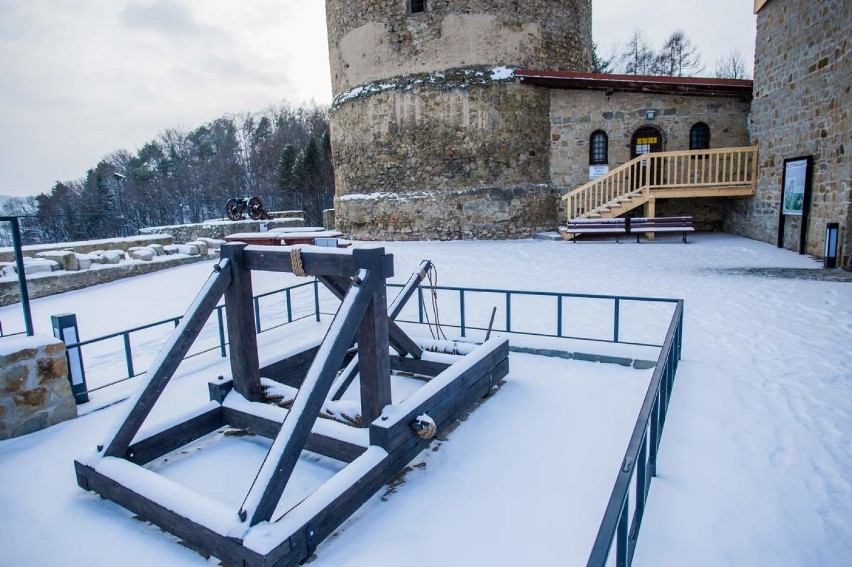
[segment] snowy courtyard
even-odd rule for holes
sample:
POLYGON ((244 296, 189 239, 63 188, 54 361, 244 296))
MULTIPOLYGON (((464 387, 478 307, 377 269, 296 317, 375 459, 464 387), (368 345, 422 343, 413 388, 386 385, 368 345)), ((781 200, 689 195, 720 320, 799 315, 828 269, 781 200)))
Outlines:
MULTIPOLYGON (((759 242, 721 234, 696 234, 687 246, 674 236, 643 243, 514 241, 378 242, 395 256, 396 282, 403 282, 424 258, 435 263, 439 285, 685 299, 683 352, 634 561, 639 566, 844 565, 852 555, 852 360, 852 273, 826 278, 815 260, 759 242)), ((580 565, 586 562, 652 371, 605 364, 512 353, 506 383, 453 432, 416 458, 405 475, 370 500, 317 549, 315 565, 580 565)), ((203 565, 211 562, 121 507, 77 487, 72 461, 95 448, 123 409, 121 402, 139 379, 95 391, 77 419, 0 445, 0 566, 57 565, 203 565)), ((214 262, 199 263, 36 300, 32 304, 36 332, 50 335, 50 315, 76 312, 83 340, 183 314, 211 271, 214 262)), ((236 506, 269 446, 262 438, 220 436, 203 439, 204 450, 154 465, 158 473, 236 506)), ((208 382, 230 370, 216 350, 186 361, 151 421, 205 404, 208 382)), ((126 369, 120 340, 84 352, 91 385, 122 378, 126 369)), ((321 324, 308 319, 259 335, 261 355, 321 337, 330 315, 321 324)), ((289 502, 296 502, 339 469, 337 461, 318 456, 301 460, 289 502)), ((512 330, 533 330, 540 321, 553 320, 552 305, 519 303, 512 313, 512 330)), ((566 314, 569 334, 598 337, 596 308, 580 304, 566 314)), ((649 310, 645 329, 634 316, 622 331, 660 344, 668 321, 649 310)), ((148 365, 170 329, 161 326, 134 345, 137 371, 148 365)), ((654 360, 656 349, 587 342, 586 351, 654 360)), ((306 281, 290 274, 254 274, 255 295, 306 281)), ((6 333, 22 329, 18 304, 0 309, 0 320, 6 333)), ((547 339, 507 334, 511 344, 549 345, 547 339)), ((283 318, 280 301, 266 306, 271 325, 283 318)), ((311 287, 303 287, 292 301, 313 301, 311 287)), ((201 337, 215 347, 216 333, 212 326, 201 337)), ((323 312, 333 311, 335 301, 323 296, 323 312)), ((475 324, 487 326, 487 308, 475 324)))

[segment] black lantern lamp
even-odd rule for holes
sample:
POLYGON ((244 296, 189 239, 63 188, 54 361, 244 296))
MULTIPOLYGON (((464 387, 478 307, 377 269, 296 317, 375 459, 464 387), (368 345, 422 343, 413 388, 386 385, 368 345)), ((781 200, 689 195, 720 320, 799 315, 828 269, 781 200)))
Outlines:
POLYGON ((824 248, 824 268, 835 268, 837 265, 838 241, 839 231, 839 223, 826 223, 825 243, 824 248))

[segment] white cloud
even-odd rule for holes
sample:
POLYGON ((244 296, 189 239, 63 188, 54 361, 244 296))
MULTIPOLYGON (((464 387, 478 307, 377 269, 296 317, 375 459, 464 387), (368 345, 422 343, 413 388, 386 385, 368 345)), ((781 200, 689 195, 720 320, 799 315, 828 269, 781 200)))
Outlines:
MULTIPOLYGON (((54 181, 79 178, 103 156, 121 148, 133 150, 168 127, 191 128, 228 112, 259 110, 283 100, 296 104, 312 100, 321 104, 331 102, 324 4, 319 0, 0 0, 0 161, 0 194, 20 195, 48 191, 54 181)), ((594 5, 595 36, 602 45, 624 40, 636 29, 641 29, 656 46, 673 30, 681 27, 698 46, 708 73, 712 73, 716 57, 728 52, 732 46, 740 46, 747 61, 751 61, 755 23, 748 4, 738 0, 688 3, 666 0, 642 4, 623 0, 597 0, 594 5)))

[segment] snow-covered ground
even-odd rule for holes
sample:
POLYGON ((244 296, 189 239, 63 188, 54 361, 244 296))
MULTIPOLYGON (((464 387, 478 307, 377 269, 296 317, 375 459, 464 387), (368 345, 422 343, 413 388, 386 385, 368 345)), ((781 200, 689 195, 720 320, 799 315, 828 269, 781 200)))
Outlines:
MULTIPOLYGON (((686 304, 683 354, 634 565, 842 565, 852 563, 852 440, 852 283, 748 274, 751 268, 819 269, 814 260, 761 243, 724 235, 699 234, 689 246, 669 237, 654 243, 567 243, 538 241, 389 243, 400 282, 425 258, 436 263, 440 285, 685 298, 686 304)), ((443 565, 584 564, 650 373, 622 367, 513 354, 507 384, 434 451, 427 452, 386 501, 376 496, 317 550, 317 565, 397 565, 426 561, 443 565)), ((119 404, 38 433, 0 443, 0 565, 202 565, 206 560, 117 506, 76 488, 71 461, 97 444, 122 408, 119 404)), ((212 269, 206 262, 33 301, 36 330, 49 333, 49 314, 77 312, 83 339, 181 314, 212 269)), ((181 367, 185 378, 169 386, 161 413, 206 399, 197 381, 215 376, 223 366, 214 354, 181 367)), ((551 319, 553 306, 513 303, 512 328, 551 319)), ((162 468, 175 478, 199 478, 216 451, 162 468)), ((288 274, 264 274, 255 278, 255 294, 303 281, 288 274)), ((255 462, 264 442, 240 439, 213 444, 221 451, 234 444, 245 462, 255 462)), ((303 479, 323 479, 334 472, 333 463, 305 462, 303 479)), ((595 308, 581 305, 565 321, 577 334, 585 334, 584 315, 595 308)), ((18 311, 12 306, 0 310, 6 332, 20 327, 18 311)), ((201 482, 212 486, 236 466, 229 464, 201 482)), ((160 338, 138 345, 142 359, 160 338)), ((261 348, 275 348, 274 331, 262 340, 261 348)))

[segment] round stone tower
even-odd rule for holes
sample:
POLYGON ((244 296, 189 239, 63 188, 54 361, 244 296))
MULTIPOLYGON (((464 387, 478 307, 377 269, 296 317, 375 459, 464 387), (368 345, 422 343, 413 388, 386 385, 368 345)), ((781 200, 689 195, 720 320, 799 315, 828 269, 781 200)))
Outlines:
POLYGON ((520 84, 513 78, 513 69, 589 72, 591 53, 591 0, 326 0, 332 82, 335 96, 331 112, 331 138, 337 193, 335 205, 338 229, 357 239, 405 239, 512 238, 556 228, 557 195, 548 185, 549 95, 545 89, 520 84))

